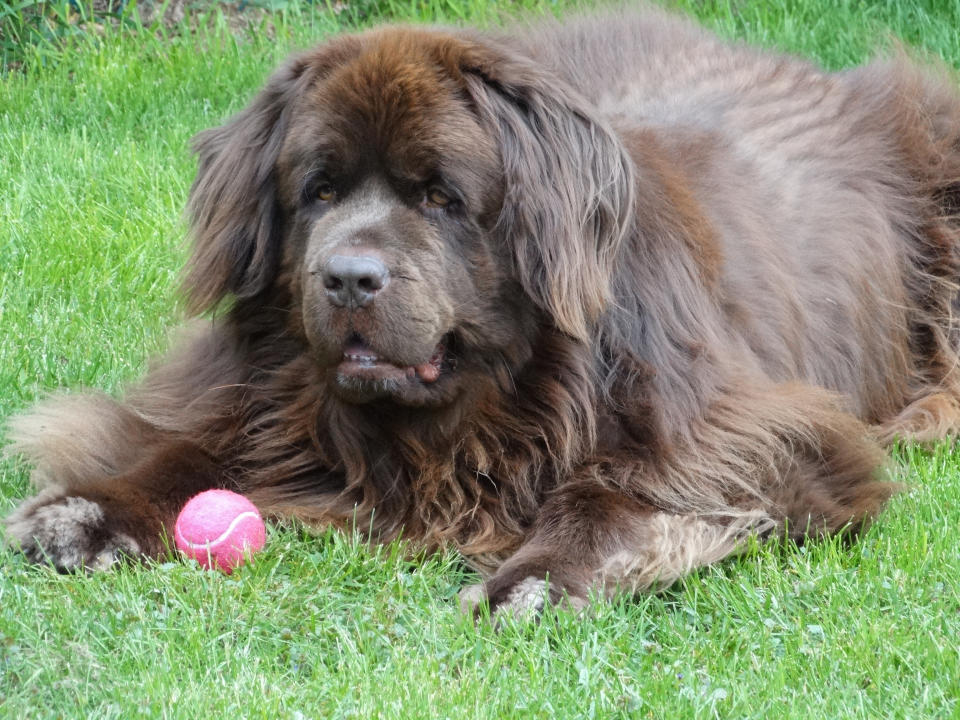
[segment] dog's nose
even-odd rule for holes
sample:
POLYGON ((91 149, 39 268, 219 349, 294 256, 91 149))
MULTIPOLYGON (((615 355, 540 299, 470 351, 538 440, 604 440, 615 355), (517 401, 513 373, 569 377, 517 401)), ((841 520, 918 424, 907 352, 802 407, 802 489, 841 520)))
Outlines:
POLYGON ((373 301, 375 295, 385 287, 389 279, 389 271, 386 265, 378 258, 371 255, 335 255, 328 260, 322 269, 322 279, 326 294, 332 304, 341 307, 349 306, 364 307, 373 301))

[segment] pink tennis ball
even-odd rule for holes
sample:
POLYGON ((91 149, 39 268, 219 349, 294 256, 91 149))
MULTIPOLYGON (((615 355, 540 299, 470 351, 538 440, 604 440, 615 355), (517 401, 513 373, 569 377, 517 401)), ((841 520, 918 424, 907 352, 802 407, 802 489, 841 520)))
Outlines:
POLYGON ((202 567, 209 569, 214 568, 228 574, 244 563, 245 559, 262 548, 265 542, 265 525, 257 509, 246 497, 230 491, 217 489, 202 492, 190 499, 182 509, 175 524, 174 535, 176 547, 187 556, 196 559, 202 567))

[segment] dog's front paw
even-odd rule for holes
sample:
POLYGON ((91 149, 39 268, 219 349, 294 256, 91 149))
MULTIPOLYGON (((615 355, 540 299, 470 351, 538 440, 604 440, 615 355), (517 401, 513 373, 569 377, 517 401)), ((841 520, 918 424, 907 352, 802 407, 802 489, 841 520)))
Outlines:
POLYGON ((138 557, 141 553, 141 547, 132 537, 111 527, 107 513, 101 503, 79 496, 64 495, 61 491, 52 488, 25 502, 10 515, 6 522, 6 533, 9 541, 23 552, 32 562, 49 564, 62 573, 79 569, 94 570, 107 569, 124 557, 138 557))
POLYGON ((488 607, 490 617, 496 622, 509 617, 522 620, 535 619, 539 618, 548 606, 557 606, 578 612, 587 606, 587 600, 560 583, 550 581, 548 577, 541 577, 537 575, 529 575, 518 579, 513 579, 494 577, 486 584, 471 585, 460 591, 459 598, 463 611, 479 617, 484 607, 488 607))

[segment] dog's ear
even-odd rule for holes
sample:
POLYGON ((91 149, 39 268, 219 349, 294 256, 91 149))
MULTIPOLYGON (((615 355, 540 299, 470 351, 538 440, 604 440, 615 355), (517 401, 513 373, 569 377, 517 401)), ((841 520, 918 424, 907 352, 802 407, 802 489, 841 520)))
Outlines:
POLYGON ((188 211, 193 239, 193 251, 183 283, 189 311, 199 313, 214 307, 229 293, 241 298, 254 296, 265 288, 276 268, 280 232, 274 169, 284 135, 289 102, 307 66, 298 59, 294 59, 275 73, 252 102, 223 125, 200 132, 193 140, 193 148, 198 158, 198 171, 191 190, 188 211))
POLYGON ((532 299, 547 312, 559 329, 583 341, 589 341, 592 323, 611 299, 610 279, 612 262, 632 214, 634 186, 632 165, 624 147, 610 127, 590 110, 586 101, 560 79, 510 51, 477 44, 462 52, 459 69, 481 119, 498 138, 505 180, 504 201, 497 229, 513 249, 518 277, 532 299))
POLYGON ((198 171, 191 190, 188 210, 193 240, 193 251, 183 283, 188 310, 196 314, 215 307, 228 295, 243 299, 255 296, 268 286, 276 273, 283 229, 275 178, 275 167, 285 135, 293 102, 310 84, 357 52, 360 42, 356 36, 345 36, 314 50, 295 56, 274 73, 251 103, 221 126, 200 132, 192 142, 198 161, 198 171))

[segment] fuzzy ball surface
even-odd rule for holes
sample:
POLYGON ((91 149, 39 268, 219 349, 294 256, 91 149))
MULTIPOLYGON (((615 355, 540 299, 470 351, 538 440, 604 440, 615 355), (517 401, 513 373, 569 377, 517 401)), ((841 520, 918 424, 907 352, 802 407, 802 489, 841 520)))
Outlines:
POLYGON ((203 568, 220 570, 228 574, 244 563, 247 557, 260 550, 265 542, 265 525, 256 507, 244 496, 230 491, 217 489, 202 492, 190 499, 182 509, 175 524, 174 535, 176 547, 187 556, 196 559, 203 568))

